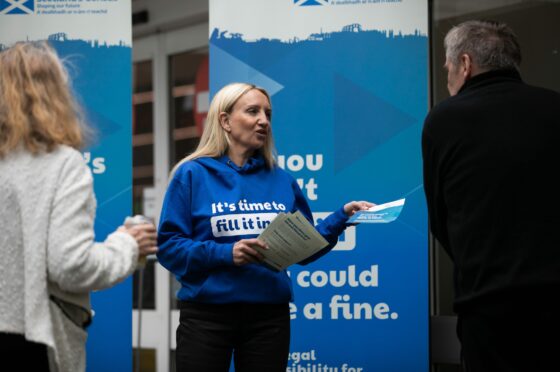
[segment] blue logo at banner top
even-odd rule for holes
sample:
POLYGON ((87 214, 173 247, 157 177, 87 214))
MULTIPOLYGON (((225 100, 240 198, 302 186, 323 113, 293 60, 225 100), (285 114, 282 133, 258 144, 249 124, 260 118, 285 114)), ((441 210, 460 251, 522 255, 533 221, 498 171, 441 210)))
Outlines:
POLYGON ((299 6, 311 6, 322 5, 326 5, 328 4, 328 0, 294 0, 294 4, 298 5, 299 6))
POLYGON ((34 14, 34 6, 35 0, 0 0, 0 15, 7 14, 34 14))

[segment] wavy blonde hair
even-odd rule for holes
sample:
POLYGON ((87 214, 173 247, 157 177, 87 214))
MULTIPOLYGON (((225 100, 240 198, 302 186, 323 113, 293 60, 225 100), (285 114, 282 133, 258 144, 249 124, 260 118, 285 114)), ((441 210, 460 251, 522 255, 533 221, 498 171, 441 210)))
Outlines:
MULTIPOLYGON (((178 167, 185 162, 202 157, 220 157, 227 153, 229 146, 229 138, 227 133, 222 127, 219 119, 222 112, 230 114, 234 106, 239 99, 248 92, 252 90, 257 90, 264 94, 270 104, 270 97, 266 90, 252 84, 244 83, 232 83, 225 86, 217 92, 212 100, 208 111, 204 130, 197 149, 191 154, 182 159, 173 169, 172 175, 178 167)), ((275 163, 275 149, 272 135, 272 131, 266 138, 265 144, 256 152, 262 155, 268 168, 272 168, 275 163)))
POLYGON ((84 135, 88 130, 83 124, 81 112, 73 96, 68 84, 68 75, 66 69, 54 50, 45 42, 20 42, 5 50, 0 53, 0 157, 4 156, 21 144, 27 150, 33 153, 44 151, 50 152, 58 145, 67 145, 77 149, 83 147, 84 135))

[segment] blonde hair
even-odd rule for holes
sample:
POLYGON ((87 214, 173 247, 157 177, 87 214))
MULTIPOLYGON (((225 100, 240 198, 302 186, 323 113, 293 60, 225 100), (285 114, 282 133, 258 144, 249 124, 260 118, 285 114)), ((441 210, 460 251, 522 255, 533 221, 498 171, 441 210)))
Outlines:
MULTIPOLYGON (((270 96, 264 89, 252 84, 244 83, 232 83, 225 86, 217 92, 212 100, 208 111, 204 130, 197 149, 191 154, 182 159, 173 169, 172 175, 178 167, 185 162, 202 157, 218 157, 226 154, 229 147, 229 140, 227 132, 223 129, 220 123, 220 113, 224 112, 230 114, 234 106, 239 99, 248 92, 252 90, 257 90, 264 94, 270 105, 270 96)), ((262 155, 268 168, 272 168, 275 163, 275 150, 272 135, 267 136, 264 146, 257 151, 262 155)))
POLYGON ((82 123, 80 110, 72 95, 68 82, 67 72, 55 51, 45 42, 20 42, 5 50, 0 53, 0 157, 4 156, 21 144, 24 148, 32 153, 43 151, 51 152, 58 145, 67 145, 77 149, 83 146, 85 128, 82 123))

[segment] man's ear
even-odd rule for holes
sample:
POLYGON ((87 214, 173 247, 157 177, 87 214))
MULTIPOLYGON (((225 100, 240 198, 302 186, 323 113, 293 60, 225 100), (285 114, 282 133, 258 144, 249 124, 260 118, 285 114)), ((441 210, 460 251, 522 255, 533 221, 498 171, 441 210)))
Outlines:
POLYGON ((471 78, 473 74, 473 61, 469 54, 462 54, 460 57, 460 64, 461 74, 465 80, 471 78))
POLYGON ((229 115, 225 112, 221 112, 219 115, 219 121, 221 126, 226 132, 230 132, 231 131, 231 127, 229 123, 229 115))

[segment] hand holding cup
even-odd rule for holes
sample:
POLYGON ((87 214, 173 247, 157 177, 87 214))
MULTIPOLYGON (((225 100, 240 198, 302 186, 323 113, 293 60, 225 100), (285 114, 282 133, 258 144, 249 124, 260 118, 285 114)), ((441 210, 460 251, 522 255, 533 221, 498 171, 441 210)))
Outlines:
POLYGON ((146 256, 157 253, 158 249, 157 244, 157 233, 156 228, 151 219, 142 215, 136 215, 133 217, 127 217, 124 222, 124 226, 122 226, 118 229, 129 234, 138 242, 139 256, 139 266, 143 267, 146 263, 146 256))

